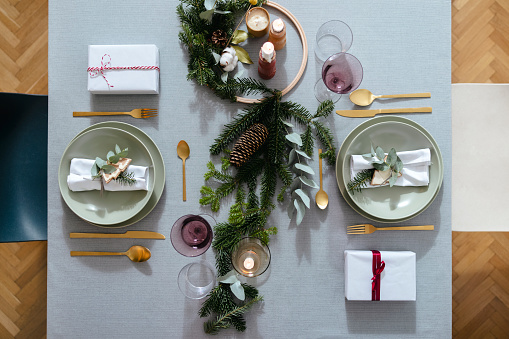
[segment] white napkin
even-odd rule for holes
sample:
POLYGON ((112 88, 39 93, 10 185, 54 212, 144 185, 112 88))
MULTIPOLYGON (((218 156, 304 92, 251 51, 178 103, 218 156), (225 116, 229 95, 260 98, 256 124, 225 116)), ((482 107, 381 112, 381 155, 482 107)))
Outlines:
MULTIPOLYGON (((88 85, 88 91, 95 94, 158 94, 159 90, 159 70, 104 70, 103 74, 99 73, 92 76, 87 71, 88 85)), ((88 63, 89 67, 99 67, 103 66, 118 67, 149 66, 155 66, 159 67, 159 51, 156 45, 89 45, 88 52, 88 63), (111 63, 106 65, 107 61, 111 63)))
MULTIPOLYGON (((70 171, 67 180, 68 186, 71 191, 77 192, 82 191, 97 190, 101 190, 101 180, 98 178, 94 180, 91 175, 91 170, 96 160, 78 158, 74 158, 71 160, 70 171)), ((106 191, 126 191, 143 190, 148 191, 149 172, 148 167, 142 166, 129 165, 125 172, 129 173, 133 172, 136 183, 132 185, 123 185, 113 180, 107 184, 103 184, 106 191)))
MULTIPOLYGON (((397 186, 427 186, 429 183, 429 166, 431 163, 431 153, 429 148, 419 150, 398 152, 397 153, 403 163, 403 168, 401 172, 402 175, 398 178, 395 184, 397 186)), ((350 169, 351 179, 353 180, 357 174, 363 170, 374 168, 371 162, 376 159, 365 158, 361 155, 351 155, 350 169)), ((366 188, 379 187, 379 185, 374 186, 368 183, 366 188)))
MULTIPOLYGON (((385 266, 384 270, 381 274, 380 287, 380 300, 405 300, 416 301, 416 253, 409 251, 380 251, 381 256, 381 260, 385 262, 385 266)), ((348 250, 344 251, 345 261, 345 297, 349 300, 372 300, 372 260, 373 256, 371 251, 348 250)))

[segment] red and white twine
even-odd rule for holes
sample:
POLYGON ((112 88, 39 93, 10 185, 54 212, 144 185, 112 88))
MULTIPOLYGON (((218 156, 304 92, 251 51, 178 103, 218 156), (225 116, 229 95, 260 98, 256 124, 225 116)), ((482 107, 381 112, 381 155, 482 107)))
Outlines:
POLYGON ((91 77, 96 77, 100 75, 103 77, 109 87, 115 87, 109 83, 104 73, 105 71, 112 70, 155 70, 160 71, 160 68, 157 66, 119 66, 111 67, 111 56, 108 54, 104 54, 101 60, 101 67, 88 67, 87 70, 91 77))

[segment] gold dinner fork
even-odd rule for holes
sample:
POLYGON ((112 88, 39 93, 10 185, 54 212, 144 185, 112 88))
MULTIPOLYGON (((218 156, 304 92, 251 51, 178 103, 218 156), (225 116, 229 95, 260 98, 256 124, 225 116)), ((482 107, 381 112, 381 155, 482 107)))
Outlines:
POLYGON ((140 119, 141 118, 148 118, 157 116, 158 112, 157 109, 150 109, 144 108, 142 109, 133 109, 132 111, 128 112, 73 112, 73 116, 75 117, 88 116, 94 116, 115 115, 131 115, 132 117, 140 119))
POLYGON ((389 227, 376 227, 370 224, 361 224, 359 225, 347 226, 347 234, 370 234, 378 230, 434 230, 434 225, 414 226, 389 227))

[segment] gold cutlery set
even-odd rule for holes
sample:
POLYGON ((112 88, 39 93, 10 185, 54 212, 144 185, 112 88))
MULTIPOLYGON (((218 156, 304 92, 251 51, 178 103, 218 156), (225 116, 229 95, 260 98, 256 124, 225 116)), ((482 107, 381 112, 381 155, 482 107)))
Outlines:
MULTIPOLYGON (((358 89, 350 93, 350 99, 356 106, 369 106, 375 99, 382 98, 430 98, 432 94, 428 93, 399 94, 391 95, 375 95, 366 89, 358 89)), ((432 113, 432 107, 420 107, 418 108, 409 108, 387 109, 357 110, 337 110, 336 113, 341 116, 358 118, 361 117, 373 117, 378 114, 397 113, 432 113)))
MULTIPOLYGON (((150 231, 127 231, 124 233, 70 233, 70 238, 74 239, 95 238, 93 239, 102 238, 112 238, 135 239, 153 239, 164 240, 165 236, 159 233, 150 231)), ((149 260, 151 256, 151 253, 149 249, 143 246, 138 245, 134 245, 125 252, 108 252, 86 251, 70 251, 70 257, 79 256, 112 256, 124 255, 134 262, 143 262, 149 260)))

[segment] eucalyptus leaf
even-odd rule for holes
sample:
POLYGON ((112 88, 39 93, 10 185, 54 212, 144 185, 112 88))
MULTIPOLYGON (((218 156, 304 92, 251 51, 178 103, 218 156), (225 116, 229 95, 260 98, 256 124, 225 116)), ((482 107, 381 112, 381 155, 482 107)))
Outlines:
POLYGON ((289 157, 288 164, 292 164, 296 159, 296 150, 294 149, 292 149, 289 154, 289 157))
POLYGON ((403 168, 403 163, 399 157, 398 156, 396 162, 395 166, 395 170, 400 173, 403 168))
POLYGON ((305 215, 305 210, 306 210, 304 205, 300 200, 296 199, 293 200, 295 208, 297 211, 296 224, 299 225, 300 225, 305 215))
POLYGON ((293 192, 295 193, 300 197, 302 201, 309 210, 310 207, 310 199, 308 195, 301 189, 298 189, 293 192))
POLYGON ((98 157, 96 157, 95 164, 100 168, 101 168, 105 165, 107 165, 107 162, 104 160, 98 157))
POLYGON ((304 157, 307 159, 312 159, 304 152, 299 150, 295 150, 295 152, 304 157))
POLYGON ((230 11, 224 11, 215 9, 214 13, 223 14, 228 14, 232 12, 230 11))
POLYGON ((121 157, 118 153, 117 155, 114 155, 108 158, 109 162, 112 163, 117 164, 121 157))
POLYGON ((376 151, 375 153, 372 143, 371 146, 371 154, 374 158, 376 155, 376 151))
POLYGON ((228 72, 223 72, 221 75, 221 80, 225 83, 227 82, 228 78, 228 72))
POLYGON ((376 151, 376 155, 379 160, 383 160, 385 156, 385 154, 382 148, 381 147, 377 147, 375 153, 376 151))
POLYGON ((120 158, 124 158, 127 157, 128 153, 127 149, 126 149, 121 152, 117 154, 120 158))
POLYGON ((291 203, 288 205, 287 212, 289 219, 292 219, 293 217, 293 215, 295 211, 295 207, 293 203, 291 203))
POLYGON ((113 151, 109 151, 107 154, 106 158, 109 160, 111 157, 115 156, 115 153, 113 151))
POLYGON ((115 172, 117 168, 111 165, 105 165, 100 168, 102 169, 104 173, 109 174, 115 172))
POLYGON ((216 0, 205 0, 204 3, 205 8, 208 10, 214 9, 214 7, 216 0))
POLYGON ((389 169, 389 166, 387 164, 383 163, 381 164, 377 163, 373 163, 373 167, 377 170, 381 171, 385 171, 389 169))
POLYGON ((392 171, 391 176, 389 179, 389 186, 392 187, 396 182, 398 178, 398 176, 397 172, 393 172, 392 171))
POLYGON ((199 16, 200 18, 209 22, 210 23, 212 22, 212 18, 214 13, 214 9, 211 9, 200 13, 199 16))
POLYGON ((292 134, 288 134, 285 136, 287 140, 288 140, 293 143, 297 144, 298 146, 302 146, 302 140, 299 134, 295 133, 290 133, 292 134))
POLYGON ((308 177, 303 176, 299 176, 298 179, 303 183, 308 186, 312 188, 319 188, 319 186, 313 180, 306 178, 308 177))
POLYGON ((240 70, 238 70, 234 77, 234 79, 238 79, 243 76, 244 72, 244 70, 242 69, 240 70))
POLYGON ((120 152, 121 154, 121 150, 119 146, 117 145, 115 145, 115 153, 119 154, 120 152))
POLYGON ((239 280, 238 279, 234 270, 232 270, 223 276, 218 277, 218 281, 222 283, 232 284, 239 280))
POLYGON ((247 39, 249 35, 246 31, 242 30, 236 30, 233 34, 232 38, 231 43, 236 44, 238 44, 243 42, 247 39))
POLYGON ((233 294, 240 300, 245 300, 245 292, 243 286, 242 286, 240 281, 237 281, 229 286, 233 294))
POLYGON ((395 165, 398 157, 394 148, 393 149, 392 147, 387 156, 386 163, 390 165, 388 166, 392 166, 391 167, 395 165))
POLYGON ((374 156, 370 153, 365 153, 367 154, 362 154, 362 157, 369 159, 370 159, 374 156))
POLYGON ((220 60, 221 57, 218 53, 212 52, 212 54, 215 60, 216 64, 218 64, 220 60))
POLYGON ((309 174, 313 175, 315 174, 314 170, 310 167, 306 165, 298 163, 297 163, 293 166, 298 169, 309 174))
POLYGON ((289 127, 292 128, 294 128, 294 125, 290 123, 283 120, 282 119, 283 124, 284 124, 289 127))
POLYGON ((99 174, 99 169, 95 163, 94 164, 91 169, 91 176, 93 177, 97 177, 99 174))
POLYGON ((241 47, 239 46, 233 45, 235 46, 230 46, 235 49, 236 53, 237 56, 239 61, 246 64, 253 64, 253 62, 250 57, 247 51, 241 47))

